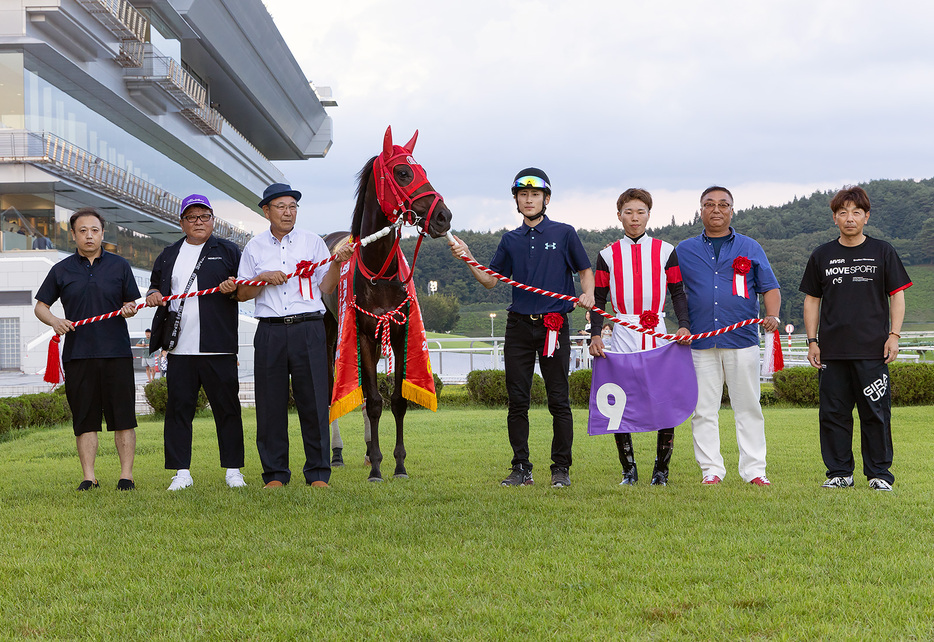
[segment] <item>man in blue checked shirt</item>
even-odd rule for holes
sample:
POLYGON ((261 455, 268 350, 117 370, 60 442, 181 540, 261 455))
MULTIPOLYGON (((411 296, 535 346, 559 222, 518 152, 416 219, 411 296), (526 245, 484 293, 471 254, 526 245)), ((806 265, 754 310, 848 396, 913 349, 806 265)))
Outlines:
MULTIPOLYGON (((569 473, 573 435, 573 420, 570 407, 568 374, 570 353, 568 314, 574 307, 572 303, 513 287, 506 329, 504 349, 505 378, 509 402, 507 425, 513 453, 512 472, 501 482, 503 486, 525 486, 533 484, 528 442, 529 430, 528 414, 535 361, 537 354, 546 389, 549 410, 553 417, 551 486, 559 489, 570 485, 569 473), (560 326, 556 331, 550 325, 560 326)), ((539 168, 527 168, 517 173, 512 186, 512 193, 523 220, 522 225, 503 236, 490 264, 490 269, 524 284, 562 294, 575 295, 574 274, 579 274, 582 291, 577 305, 590 309, 594 305, 594 276, 589 259, 574 228, 569 225, 553 221, 544 214, 551 197, 550 180, 539 168)), ((471 266, 474 277, 488 289, 494 287, 499 280, 471 266)), ((450 248, 454 256, 473 258, 466 244, 456 237, 450 248)))
MULTIPOLYGON (((736 233, 730 225, 733 213, 733 196, 727 188, 712 185, 701 194, 703 234, 683 241, 676 247, 687 298, 692 332, 699 334, 723 328, 744 320, 759 317, 759 293, 765 305, 765 330, 770 332, 778 329, 781 297, 778 283, 761 246, 753 239, 736 233)), ((695 456, 703 475, 702 484, 718 484, 724 479, 726 471, 721 453, 718 420, 723 383, 726 382, 735 418, 739 457, 738 470, 743 481, 759 486, 770 486, 766 474, 766 445, 763 416, 759 400, 759 326, 754 324, 718 336, 692 341, 692 354, 698 381, 698 401, 692 423, 695 456)))

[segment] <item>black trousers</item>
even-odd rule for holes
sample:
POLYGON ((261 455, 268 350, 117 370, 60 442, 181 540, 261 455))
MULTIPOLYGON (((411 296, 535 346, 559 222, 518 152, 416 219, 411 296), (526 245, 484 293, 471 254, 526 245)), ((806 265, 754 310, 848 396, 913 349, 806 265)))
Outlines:
POLYGON ((552 357, 542 356, 547 331, 541 319, 533 320, 527 315, 509 314, 505 333, 504 356, 505 376, 509 406, 507 420, 509 438, 514 454, 511 465, 521 465, 530 467, 528 439, 530 429, 528 415, 535 361, 537 355, 545 385, 549 410, 553 418, 552 467, 570 467, 572 463, 573 421, 570 405, 568 375, 570 353, 569 326, 566 314, 558 338, 558 347, 552 357))
POLYGON ((292 324, 259 323, 254 338, 254 372, 257 425, 257 447, 263 467, 263 480, 267 483, 276 479, 286 485, 290 481, 288 423, 288 400, 290 379, 298 414, 305 457, 303 472, 307 483, 330 480, 329 387, 324 323, 320 318, 292 324))
POLYGON ((203 386, 211 407, 215 422, 220 456, 220 465, 225 468, 240 468, 244 466, 244 441, 237 370, 237 357, 233 354, 209 355, 180 355, 168 354, 167 386, 168 392, 164 427, 165 461, 166 470, 190 469, 192 453, 192 422, 196 409, 199 390, 203 386))
POLYGON ((890 472, 893 456, 891 429, 891 396, 887 364, 882 359, 870 360, 824 360, 820 376, 820 407, 819 412, 821 453, 827 470, 827 478, 852 475, 855 467, 852 447, 853 435, 853 407, 857 408, 860 420, 861 446, 864 474, 868 479, 879 478, 892 484, 894 477, 890 472))

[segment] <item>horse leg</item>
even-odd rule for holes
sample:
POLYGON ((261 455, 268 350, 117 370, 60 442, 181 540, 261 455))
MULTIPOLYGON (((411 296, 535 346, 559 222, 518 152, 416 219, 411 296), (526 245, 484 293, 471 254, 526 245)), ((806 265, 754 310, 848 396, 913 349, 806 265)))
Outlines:
POLYGON ((365 451, 364 465, 370 465, 371 463, 370 457, 371 435, 370 421, 366 411, 366 406, 363 410, 364 429, 365 451))
POLYGON ((407 478, 408 476, 404 463, 406 454, 404 443, 404 420, 407 409, 407 402, 402 393, 404 378, 403 374, 407 357, 406 349, 407 326, 393 326, 391 336, 395 360, 394 367, 394 383, 393 392, 390 399, 390 405, 396 424, 396 442, 393 452, 396 463, 394 478, 407 478))
POLYGON ((406 452, 404 444, 403 433, 404 419, 407 409, 407 402, 402 395, 402 383, 403 377, 401 373, 402 364, 398 359, 395 366, 395 382, 394 389, 391 399, 391 409, 395 419, 396 427, 396 443, 393 453, 396 463, 394 474, 394 478, 409 478, 404 463, 406 452))
POLYGON ((367 448, 368 456, 370 460, 371 469, 368 481, 374 482, 383 481, 380 468, 383 457, 379 444, 378 429, 379 421, 382 410, 382 398, 374 383, 374 390, 366 396, 365 400, 366 408, 366 413, 370 421, 371 438, 367 448))

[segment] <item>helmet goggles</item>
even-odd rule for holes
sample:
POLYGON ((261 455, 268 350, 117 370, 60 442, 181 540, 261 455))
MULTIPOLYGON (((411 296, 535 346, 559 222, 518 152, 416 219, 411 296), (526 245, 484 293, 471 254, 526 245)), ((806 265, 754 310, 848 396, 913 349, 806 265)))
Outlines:
POLYGON ((523 176, 516 179, 513 187, 514 191, 522 189, 537 189, 550 192, 551 188, 546 180, 538 176, 533 176, 523 176))

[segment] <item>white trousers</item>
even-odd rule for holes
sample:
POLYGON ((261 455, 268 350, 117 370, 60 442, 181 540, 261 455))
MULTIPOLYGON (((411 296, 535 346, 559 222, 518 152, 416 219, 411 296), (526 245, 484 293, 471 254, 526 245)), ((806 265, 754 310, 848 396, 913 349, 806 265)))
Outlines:
POLYGON ((723 349, 691 350, 698 381, 698 402, 692 421, 692 427, 695 456, 704 476, 715 475, 724 480, 726 471, 720 449, 719 418, 723 383, 726 382, 735 418, 737 443, 739 454, 738 473, 745 482, 766 474, 766 446, 764 420, 759 399, 760 395, 759 373, 760 363, 758 345, 740 349, 723 349))

